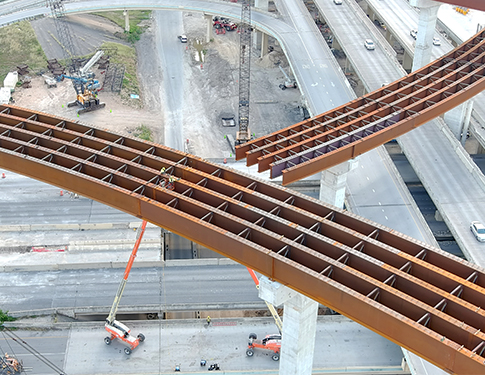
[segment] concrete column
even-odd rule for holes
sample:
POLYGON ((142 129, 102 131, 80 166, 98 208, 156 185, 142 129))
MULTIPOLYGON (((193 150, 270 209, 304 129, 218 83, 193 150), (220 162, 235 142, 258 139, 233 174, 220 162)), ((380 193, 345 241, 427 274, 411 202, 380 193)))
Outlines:
POLYGON ((337 37, 336 39, 334 35, 332 35, 332 42, 331 47, 337 49, 342 50, 342 49, 339 43, 338 42, 337 37))
POLYGON ((262 33, 261 48, 261 57, 266 56, 264 55, 268 54, 268 46, 269 44, 268 39, 268 35, 264 33, 262 33))
POLYGON ((341 208, 344 206, 346 182, 348 172, 354 169, 358 166, 358 159, 353 159, 338 165, 322 172, 321 179, 319 199, 325 202, 341 208))
POLYGON ((255 0, 255 2, 254 7, 260 10, 265 11, 267 12, 269 8, 269 0, 255 0))
POLYGON ((473 100, 469 100, 461 105, 452 109, 444 114, 444 120, 457 139, 464 145, 466 141, 466 136, 469 128, 471 115, 473 107, 473 100))
POLYGON ((312 375, 318 306, 318 303, 309 298, 290 289, 263 276, 260 280, 259 297, 276 306, 284 305, 282 341, 280 360, 279 375, 312 375))
POLYGON ((403 68, 408 72, 410 72, 412 70, 413 66, 413 58, 405 51, 404 50, 403 61, 403 68))
POLYGON ((418 32, 415 47, 413 65, 412 70, 414 71, 428 64, 431 60, 431 52, 433 44, 432 43, 436 27, 437 14, 440 6, 442 4, 431 0, 410 0, 410 5, 420 8, 418 26, 418 32))
POLYGON ((129 32, 130 30, 129 17, 129 13, 126 9, 125 11, 124 9, 123 14, 125 18, 125 32, 129 32))
POLYGON ((206 20, 207 29, 206 34, 206 43, 209 43, 212 36, 213 24, 212 15, 210 15, 204 14, 204 17, 206 20))
MULTIPOLYGON (((255 31, 257 32, 253 32, 252 39, 253 45, 253 49, 256 51, 261 50, 262 46, 262 43, 263 33, 259 31, 255 31)), ((264 57, 262 53, 260 57, 264 57)))

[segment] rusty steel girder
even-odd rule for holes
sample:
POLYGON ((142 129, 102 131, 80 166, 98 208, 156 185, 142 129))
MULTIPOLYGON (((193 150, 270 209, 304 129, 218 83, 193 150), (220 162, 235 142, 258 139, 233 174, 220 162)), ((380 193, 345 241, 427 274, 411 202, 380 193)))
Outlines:
POLYGON ((434 0, 441 3, 445 3, 453 5, 461 6, 470 8, 478 10, 485 11, 485 1, 481 0, 434 0))
POLYGON ((243 144, 236 147, 236 160, 246 158, 248 166, 258 163, 259 173, 269 169, 271 178, 283 175, 283 186, 358 156, 395 138, 433 119, 468 100, 485 89, 485 31, 481 31, 467 42, 430 64, 380 89, 313 118, 243 144))
POLYGON ((60 118, 3 104, 0 108, 0 167, 73 191, 153 223, 216 251, 281 283, 343 314, 451 373, 476 375, 485 373, 485 334, 481 330, 485 324, 485 269, 353 214, 282 187, 255 179, 197 157, 156 144, 94 128, 60 118), (178 178, 173 191, 161 187, 163 166, 166 173, 178 178))

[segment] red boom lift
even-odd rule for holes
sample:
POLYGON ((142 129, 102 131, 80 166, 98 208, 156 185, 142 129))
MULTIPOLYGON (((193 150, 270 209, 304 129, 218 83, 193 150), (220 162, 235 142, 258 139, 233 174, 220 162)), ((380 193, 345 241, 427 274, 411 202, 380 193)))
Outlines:
MULTIPOLYGON (((272 358, 274 361, 278 361, 280 357, 282 325, 282 321, 275 308, 271 303, 265 301, 266 304, 272 315, 279 330, 279 334, 267 335, 264 339, 260 340, 257 339, 257 335, 253 333, 249 334, 248 347, 245 354, 251 358, 254 354, 254 348, 258 348, 273 351, 272 358)), ((253 269, 246 267, 256 285, 256 288, 259 289, 259 281, 253 269)))
POLYGON ((130 355, 135 348, 142 342, 145 340, 145 336, 140 332, 137 337, 131 336, 131 330, 124 324, 116 320, 116 313, 129 275, 145 230, 147 222, 144 220, 138 230, 136 241, 129 260, 125 270, 124 276, 121 282, 109 314, 105 323, 105 329, 111 335, 104 338, 105 344, 110 345, 113 339, 117 338, 128 344, 129 346, 124 348, 125 354, 130 355))

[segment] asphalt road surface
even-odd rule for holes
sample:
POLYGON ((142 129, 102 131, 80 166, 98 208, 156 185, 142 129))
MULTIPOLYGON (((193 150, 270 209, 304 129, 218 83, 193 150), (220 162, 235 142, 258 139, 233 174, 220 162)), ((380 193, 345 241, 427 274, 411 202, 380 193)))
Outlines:
MULTIPOLYGON (((197 306, 208 304, 218 305, 247 304, 251 305, 255 304, 264 305, 246 268, 240 265, 230 265, 226 266, 200 266, 149 268, 138 268, 132 269, 120 306, 121 310, 132 307, 146 311, 145 305, 161 311, 170 310, 176 305, 197 306)), ((106 307, 105 312, 111 306, 123 274, 122 269, 101 269, 97 270, 74 270, 43 272, 0 273, 0 305, 2 310, 12 312, 51 309, 68 309, 81 310, 90 307, 95 311, 100 307, 106 307)))

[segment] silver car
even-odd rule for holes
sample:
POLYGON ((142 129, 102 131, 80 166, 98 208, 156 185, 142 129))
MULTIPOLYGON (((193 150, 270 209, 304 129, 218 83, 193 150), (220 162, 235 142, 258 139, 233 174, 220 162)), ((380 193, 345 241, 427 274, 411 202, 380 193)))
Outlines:
POLYGON ((472 221, 470 225, 470 229, 476 238, 479 242, 485 242, 485 227, 481 222, 477 221, 472 221))

